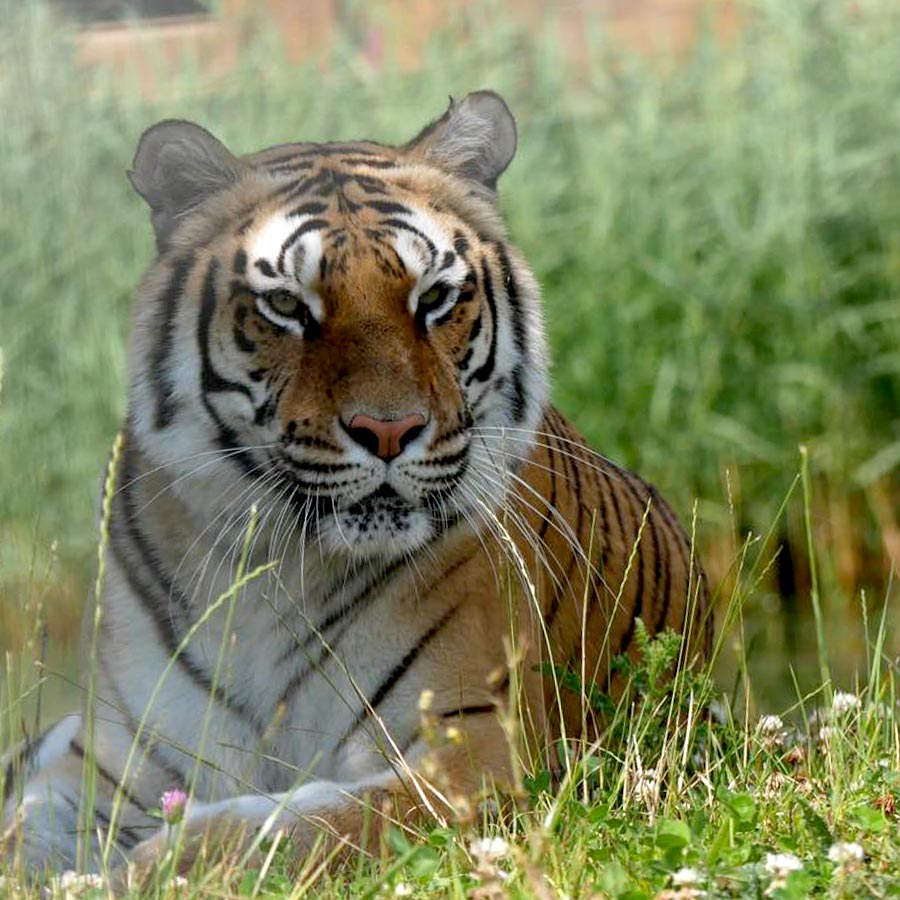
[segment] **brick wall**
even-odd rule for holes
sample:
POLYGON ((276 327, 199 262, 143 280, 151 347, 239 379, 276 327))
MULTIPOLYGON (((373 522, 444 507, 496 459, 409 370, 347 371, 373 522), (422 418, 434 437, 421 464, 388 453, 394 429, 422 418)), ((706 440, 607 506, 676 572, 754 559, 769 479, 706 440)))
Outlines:
MULTIPOLYGON (((291 61, 313 59, 324 54, 339 31, 349 29, 361 53, 375 69, 388 56, 407 70, 415 70, 425 63, 421 55, 430 35, 446 26, 461 8, 477 6, 478 0, 383 0, 362 4, 349 15, 338 0, 223 0, 218 16, 165 19, 143 22, 138 26, 114 24, 82 28, 76 35, 78 59, 86 66, 130 67, 137 73, 142 89, 152 93, 167 62, 173 64, 187 51, 198 60, 202 69, 213 80, 227 73, 236 58, 240 42, 263 20, 275 25, 291 61)), ((694 39, 701 14, 705 14, 718 32, 726 36, 736 29, 739 17, 733 0, 503 0, 510 16, 532 30, 546 29, 548 21, 560 29, 574 67, 590 65, 586 21, 600 14, 612 38, 641 53, 680 52, 694 39)))

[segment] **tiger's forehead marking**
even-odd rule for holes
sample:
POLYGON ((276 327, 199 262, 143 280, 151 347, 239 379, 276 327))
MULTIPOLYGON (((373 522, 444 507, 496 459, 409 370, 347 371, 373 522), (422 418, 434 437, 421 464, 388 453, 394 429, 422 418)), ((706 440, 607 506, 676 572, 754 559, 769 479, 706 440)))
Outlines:
POLYGON ((428 289, 435 281, 462 282, 469 270, 469 264, 459 252, 454 235, 431 213, 420 205, 373 200, 365 204, 364 214, 327 216, 325 203, 308 203, 290 210, 275 212, 249 229, 246 241, 248 260, 246 277, 251 289, 260 293, 277 289, 298 290, 320 322, 326 310, 317 289, 324 275, 339 254, 343 261, 351 253, 350 246, 357 241, 374 246, 380 241, 390 244, 414 284, 410 297, 410 310, 414 309, 416 294, 428 289))

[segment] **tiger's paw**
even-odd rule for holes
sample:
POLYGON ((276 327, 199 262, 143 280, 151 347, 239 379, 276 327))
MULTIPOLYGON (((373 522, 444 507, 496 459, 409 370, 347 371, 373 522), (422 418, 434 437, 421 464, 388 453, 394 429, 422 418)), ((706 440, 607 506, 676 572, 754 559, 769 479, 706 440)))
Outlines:
POLYGON ((138 844, 129 851, 126 861, 117 873, 118 883, 130 889, 144 890, 155 884, 163 885, 175 878, 187 876, 201 864, 221 866, 224 871, 238 863, 243 867, 257 861, 251 833, 246 823, 232 820, 201 821, 194 824, 188 820, 176 826, 164 826, 154 835, 138 844))

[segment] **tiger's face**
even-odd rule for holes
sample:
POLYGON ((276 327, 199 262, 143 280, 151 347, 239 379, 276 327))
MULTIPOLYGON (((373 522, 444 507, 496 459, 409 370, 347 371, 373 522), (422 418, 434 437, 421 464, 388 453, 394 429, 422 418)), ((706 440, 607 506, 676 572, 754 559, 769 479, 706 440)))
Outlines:
POLYGON ((495 208, 494 184, 516 146, 514 124, 503 102, 494 94, 472 94, 403 148, 373 144, 287 145, 238 159, 201 128, 184 123, 162 123, 142 138, 131 179, 153 209, 160 254, 143 293, 163 292, 138 308, 136 335, 138 362, 132 408, 150 413, 131 417, 156 456, 171 461, 219 448, 227 465, 260 487, 259 493, 304 519, 304 534, 332 556, 391 558, 417 550, 459 519, 483 519, 507 489, 546 401, 546 354, 536 285, 527 267, 504 239, 495 208), (505 428, 512 440, 498 440, 505 428))

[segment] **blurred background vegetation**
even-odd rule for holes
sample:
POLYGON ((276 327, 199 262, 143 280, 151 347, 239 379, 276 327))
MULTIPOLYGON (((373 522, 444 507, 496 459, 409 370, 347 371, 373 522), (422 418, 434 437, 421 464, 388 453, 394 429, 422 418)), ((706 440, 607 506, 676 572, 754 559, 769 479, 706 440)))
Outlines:
POLYGON ((33 639, 35 620, 47 620, 52 654, 72 647, 92 572, 99 473, 123 412, 128 321, 132 291, 153 250, 146 211, 123 177, 142 129, 162 117, 201 121, 238 153, 285 141, 367 137, 403 141, 446 106, 447 97, 490 86, 506 96, 519 121, 520 152, 501 184, 501 204, 512 232, 542 281, 555 360, 555 398, 600 451, 650 477, 688 519, 697 501, 699 545, 713 580, 727 597, 746 535, 770 535, 753 546, 763 570, 727 643, 746 649, 764 697, 782 698, 816 668, 809 654, 810 544, 817 558, 833 656, 846 679, 865 655, 860 610, 874 618, 892 594, 891 575, 900 560, 900 10, 893 0, 802 0, 578 2, 277 2, 167 3, 0 0, 0 280, 2 392, 0 396, 0 646, 16 649, 33 639), (796 481, 801 443, 809 448, 813 489, 809 543, 796 481), (195 15, 146 21, 146 12, 195 15))

